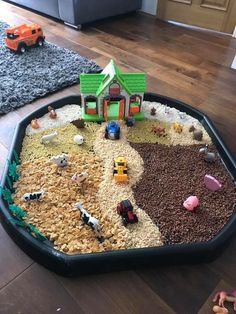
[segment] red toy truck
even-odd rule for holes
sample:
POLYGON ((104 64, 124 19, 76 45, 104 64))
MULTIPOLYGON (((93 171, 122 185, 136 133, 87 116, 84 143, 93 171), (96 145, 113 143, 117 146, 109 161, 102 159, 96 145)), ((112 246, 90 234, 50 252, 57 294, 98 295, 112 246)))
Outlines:
POLYGON ((124 200, 119 203, 118 202, 117 208, 117 212, 122 218, 122 219, 124 226, 127 226, 128 223, 134 223, 138 222, 138 218, 136 214, 133 213, 133 207, 130 201, 128 200, 124 200))
POLYGON ((41 28, 38 24, 22 24, 20 25, 8 28, 5 31, 7 38, 5 38, 5 42, 6 46, 7 47, 12 50, 17 52, 24 53, 28 47, 36 45, 41 47, 44 43, 45 37, 41 28))

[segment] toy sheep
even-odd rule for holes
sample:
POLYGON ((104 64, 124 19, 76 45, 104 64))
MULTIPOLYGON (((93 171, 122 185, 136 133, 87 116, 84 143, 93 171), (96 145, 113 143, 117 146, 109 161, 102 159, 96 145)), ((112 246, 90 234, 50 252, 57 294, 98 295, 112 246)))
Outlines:
POLYGON ((80 212, 82 221, 86 224, 90 226, 95 233, 99 241, 102 242, 104 241, 104 239, 101 233, 101 229, 99 221, 94 217, 89 214, 83 207, 80 203, 76 203, 75 205, 74 203, 74 208, 77 208, 80 212))
POLYGON ((59 167, 63 167, 68 165, 69 156, 65 154, 63 154, 61 155, 53 156, 49 159, 53 162, 59 167))
POLYGON ((48 134, 41 137, 41 143, 45 144, 46 142, 50 142, 59 135, 58 134, 57 132, 53 132, 55 133, 48 134))
POLYGON ((212 152, 210 152, 208 151, 209 147, 206 143, 205 147, 202 148, 198 151, 202 154, 204 154, 204 160, 207 162, 215 162, 216 158, 216 154, 212 152))
POLYGON ((79 145, 82 145, 84 143, 84 139, 82 135, 77 134, 77 135, 74 136, 74 142, 79 145))
POLYGON ((35 191, 37 192, 32 192, 26 193, 22 196, 22 200, 27 201, 34 200, 38 200, 43 196, 44 192, 45 191, 35 191))

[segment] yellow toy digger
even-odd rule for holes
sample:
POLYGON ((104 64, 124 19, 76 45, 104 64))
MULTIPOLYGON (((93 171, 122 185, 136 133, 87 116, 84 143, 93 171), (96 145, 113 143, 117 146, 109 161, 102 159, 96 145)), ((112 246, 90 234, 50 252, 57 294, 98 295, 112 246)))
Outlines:
POLYGON ((113 176, 116 182, 124 182, 128 180, 127 169, 127 160, 123 157, 118 157, 114 159, 114 165, 113 176))

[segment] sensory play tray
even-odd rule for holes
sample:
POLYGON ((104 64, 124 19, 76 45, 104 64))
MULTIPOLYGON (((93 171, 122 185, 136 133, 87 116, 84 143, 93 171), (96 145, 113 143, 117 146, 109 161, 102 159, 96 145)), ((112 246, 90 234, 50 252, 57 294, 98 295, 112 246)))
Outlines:
MULTIPOLYGON (((142 266, 162 264, 207 262, 215 258, 226 245, 236 230, 235 197, 236 168, 234 159, 224 144, 210 119, 199 111, 177 100, 151 93, 145 93, 142 105, 142 112, 136 112, 136 119, 129 118, 117 121, 119 136, 115 140, 107 127, 110 119, 106 117, 107 122, 100 121, 92 100, 89 104, 87 112, 83 112, 84 100, 80 95, 69 96, 41 107, 25 118, 17 125, 13 142, 1 183, 0 215, 3 226, 18 245, 35 260, 55 272, 68 276, 79 274, 134 268, 142 266), (219 185, 210 190, 212 182, 207 182, 206 175, 215 179, 219 185), (64 155, 67 159, 64 167, 58 166, 58 157, 64 155), (131 205, 132 209, 127 216, 122 215, 123 207, 131 205), (77 176, 86 173, 84 184, 76 182, 77 176), (49 116, 48 106, 52 107, 57 116, 53 118, 49 116), (36 129, 32 128, 32 122, 35 118, 40 127, 36 129), (96 121, 91 121, 89 114, 96 115, 96 121), (194 129, 200 131, 200 139, 197 133, 193 136, 194 129), (124 168, 121 175, 121 163, 124 168)), ((107 103, 106 112, 114 121, 124 108, 121 99, 114 98, 107 103)), ((132 110, 135 112, 138 101, 136 97, 132 110)))

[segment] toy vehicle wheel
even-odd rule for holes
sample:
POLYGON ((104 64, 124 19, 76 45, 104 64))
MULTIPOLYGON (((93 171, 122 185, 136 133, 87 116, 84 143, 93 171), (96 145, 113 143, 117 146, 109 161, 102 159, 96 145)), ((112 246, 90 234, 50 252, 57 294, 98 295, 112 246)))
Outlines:
POLYGON ((128 224, 127 220, 125 219, 127 218, 123 218, 122 221, 123 221, 123 225, 126 227, 128 224))
POLYGON ((119 206, 117 206, 117 211, 118 215, 121 215, 121 210, 119 206))
POLYGON ((37 46, 42 47, 44 43, 44 38, 40 37, 37 39, 37 46))
POLYGON ((134 214, 134 222, 138 222, 138 218, 137 215, 134 214))
POLYGON ((18 48, 18 52, 21 52, 19 53, 24 54, 25 53, 27 48, 26 44, 22 43, 23 44, 20 44, 18 48))
POLYGON ((105 133, 105 138, 108 139, 108 135, 109 134, 105 133))

